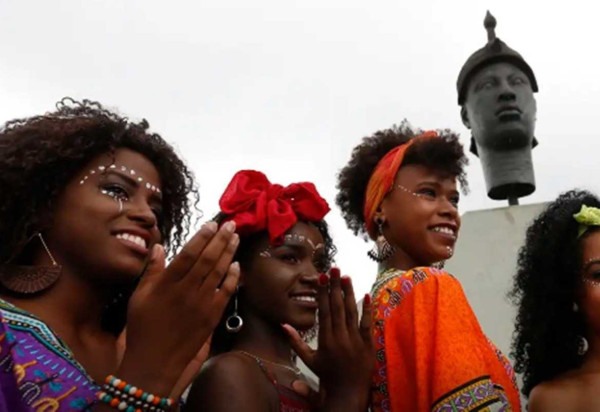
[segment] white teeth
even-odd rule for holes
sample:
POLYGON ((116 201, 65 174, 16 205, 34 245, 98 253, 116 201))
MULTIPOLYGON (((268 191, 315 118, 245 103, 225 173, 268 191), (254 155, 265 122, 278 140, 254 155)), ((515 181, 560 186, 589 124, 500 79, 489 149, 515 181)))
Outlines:
POLYGON ((116 235, 117 238, 126 240, 145 248, 147 247, 146 242, 142 237, 135 235, 134 235, 127 233, 120 233, 116 235))
POLYGON ((437 232, 448 234, 454 236, 455 234, 453 229, 443 226, 437 226, 432 229, 432 231, 437 232))
POLYGON ((316 302, 316 298, 313 296, 294 296, 293 299, 295 300, 307 302, 316 302))

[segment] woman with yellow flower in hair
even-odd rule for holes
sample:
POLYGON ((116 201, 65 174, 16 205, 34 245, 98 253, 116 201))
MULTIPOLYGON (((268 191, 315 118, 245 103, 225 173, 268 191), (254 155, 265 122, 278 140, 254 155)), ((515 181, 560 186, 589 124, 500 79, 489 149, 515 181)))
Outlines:
POLYGON ((485 336, 457 279, 440 268, 440 262, 451 257, 460 227, 458 182, 466 189, 464 167, 467 161, 457 135, 449 131, 421 133, 404 124, 366 138, 353 151, 350 163, 339 173, 337 202, 350 229, 375 241, 376 246, 368 255, 380 264, 380 270, 372 289, 375 343, 377 361, 372 390, 372 410, 377 411, 411 412, 440 411, 520 411, 520 401, 511 366, 506 359, 485 336))
POLYGON ((517 271, 514 281, 513 297, 518 307, 515 336, 513 346, 517 371, 523 374, 523 393, 529 397, 528 411, 534 412, 600 411, 600 399, 597 395, 600 389, 600 198, 586 191, 570 191, 558 197, 529 227, 525 243, 520 252, 517 271))

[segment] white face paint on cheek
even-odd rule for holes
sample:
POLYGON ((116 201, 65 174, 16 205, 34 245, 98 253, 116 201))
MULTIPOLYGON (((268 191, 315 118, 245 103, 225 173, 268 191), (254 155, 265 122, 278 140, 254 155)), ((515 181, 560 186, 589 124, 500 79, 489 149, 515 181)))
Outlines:
POLYGON ((583 273, 582 280, 585 284, 591 286, 596 287, 600 286, 600 276, 597 275, 599 270, 600 256, 592 256, 594 257, 585 260, 582 265, 583 269, 583 273))
POLYGON ((265 250, 260 252, 259 255, 259 256, 264 258, 268 258, 272 257, 270 249, 269 248, 265 250))

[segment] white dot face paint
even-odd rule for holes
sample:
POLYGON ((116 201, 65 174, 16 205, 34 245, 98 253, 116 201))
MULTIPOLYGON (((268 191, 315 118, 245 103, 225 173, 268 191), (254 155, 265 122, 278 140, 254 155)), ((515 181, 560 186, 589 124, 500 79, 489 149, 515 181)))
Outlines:
MULTIPOLYGON (((132 176, 137 175, 136 171, 123 165, 119 166, 115 164, 111 164, 108 168, 109 169, 113 170, 117 169, 124 173, 132 176)), ((161 193, 161 191, 157 186, 150 183, 146 181, 142 176, 137 176, 137 182, 141 183, 145 182, 145 187, 155 193, 161 193)), ((80 180, 79 184, 84 184, 88 180, 90 176, 96 174, 96 170, 92 169, 80 180)), ((97 170, 101 175, 107 170, 106 166, 98 166, 97 170)))
POLYGON ((270 258, 273 256, 272 253, 277 247, 284 246, 287 244, 292 244, 296 245, 301 244, 305 244, 309 246, 310 250, 312 250, 312 255, 313 257, 318 250, 323 249, 325 245, 323 243, 319 243, 315 245, 313 241, 307 237, 294 233, 284 235, 282 244, 277 246, 273 246, 271 245, 259 253, 259 256, 266 258, 270 258))
MULTIPOLYGON (((160 194, 161 190, 156 186, 149 182, 145 182, 145 179, 137 174, 135 170, 122 165, 112 164, 108 166, 99 166, 95 169, 90 170, 79 182, 80 186, 88 181, 91 176, 97 175, 103 175, 110 171, 114 171, 117 175, 122 173, 121 177, 129 179, 133 179, 133 176, 138 176, 135 180, 142 187, 144 187, 154 193, 160 194)), ((124 203, 129 200, 127 193, 123 193, 123 190, 111 189, 102 188, 100 193, 113 199, 117 204, 119 213, 122 213, 124 209, 124 203)))

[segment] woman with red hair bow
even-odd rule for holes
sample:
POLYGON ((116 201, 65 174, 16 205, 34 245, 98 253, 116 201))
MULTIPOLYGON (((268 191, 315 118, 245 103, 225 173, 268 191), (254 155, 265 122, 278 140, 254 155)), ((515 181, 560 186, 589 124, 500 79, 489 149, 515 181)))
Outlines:
POLYGON ((312 183, 295 183, 286 187, 270 183, 264 174, 250 170, 237 172, 219 201, 221 211, 215 220, 220 224, 231 221, 235 223, 240 242, 234 259, 240 263, 241 275, 239 286, 212 338, 211 355, 191 389, 185 411, 257 411, 305 412, 322 408, 328 411, 365 411, 367 407, 370 378, 374 361, 370 328, 371 314, 369 296, 364 299, 363 317, 359 320, 350 278, 341 276, 338 268, 330 268, 335 250, 324 219, 330 208, 312 183), (293 351, 320 377, 321 396, 316 406, 300 395, 305 379, 293 360, 293 351), (319 321, 318 349, 314 351, 305 344, 300 335, 309 335, 314 331, 318 315, 319 321))
POLYGON ((458 181, 466 189, 464 167, 467 161, 457 135, 450 132, 415 132, 405 122, 399 127, 378 132, 354 149, 349 164, 339 173, 337 202, 348 225, 356 234, 361 233, 375 241, 375 247, 368 255, 381 265, 372 290, 375 344, 377 358, 372 390, 372 409, 376 411, 413 412, 436 411, 520 411, 520 401, 511 366, 506 359, 485 336, 457 279, 441 269, 441 262, 451 257, 460 227, 458 181))

